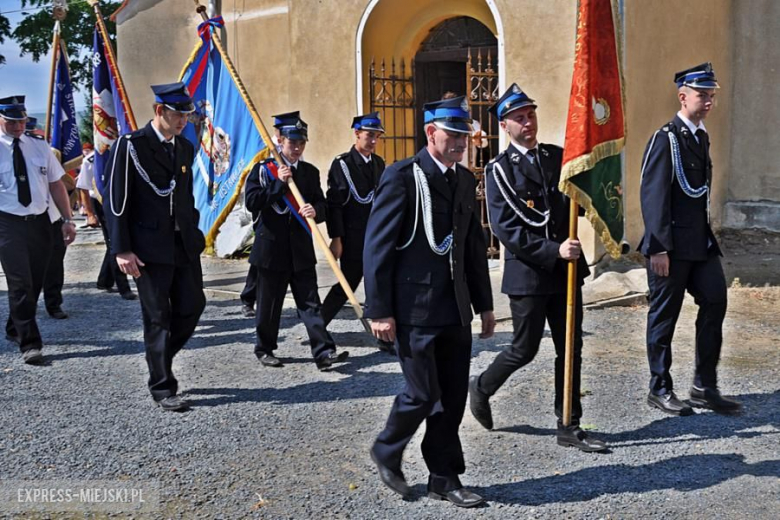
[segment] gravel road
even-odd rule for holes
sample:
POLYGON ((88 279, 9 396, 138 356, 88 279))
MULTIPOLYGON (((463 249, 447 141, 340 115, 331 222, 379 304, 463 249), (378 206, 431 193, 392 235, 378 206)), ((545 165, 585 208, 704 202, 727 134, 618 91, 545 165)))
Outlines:
MULTIPOLYGON (((426 470, 419 451, 419 432, 406 452, 404 469, 417 497, 406 502, 379 484, 367 448, 381 428, 403 379, 392 357, 376 350, 347 310, 332 325, 338 346, 351 352, 349 361, 330 373, 318 373, 305 344, 305 332, 291 307, 284 310, 279 353, 287 365, 282 369, 263 368, 253 356, 254 324, 240 315, 236 298, 211 298, 194 338, 173 364, 183 392, 195 405, 190 413, 165 413, 154 406, 147 391, 139 305, 93 288, 101 247, 81 244, 68 251, 65 306, 72 318, 60 322, 39 314, 47 362, 45 366, 24 366, 15 344, 0 342, 0 480, 131 480, 157 487, 160 493, 156 512, 134 518, 380 518, 617 518, 780 518, 780 287, 731 288, 720 374, 722 390, 744 402, 745 412, 736 418, 701 412, 686 418, 669 417, 646 406, 647 369, 644 346, 645 306, 610 308, 586 312, 583 382, 585 424, 612 445, 610 454, 587 454, 557 446, 554 439, 552 343, 548 335, 535 362, 514 375, 492 401, 497 429, 488 433, 467 413, 461 431, 468 469, 462 480, 490 500, 489 506, 468 511, 425 498, 426 470)), ((673 374, 680 394, 685 397, 692 374, 694 306, 688 299, 678 326, 673 374)), ((510 340, 509 323, 502 323, 494 339, 474 342, 472 373, 481 371, 510 340)), ((205 271, 212 280, 223 279, 228 265, 240 273, 245 263, 206 260, 205 271)), ((0 316, 8 316, 5 290, 0 293, 0 316)), ((10 516, 9 504, 0 503, 0 517, 10 516)), ((67 514, 45 514, 36 517, 66 518, 67 514)))

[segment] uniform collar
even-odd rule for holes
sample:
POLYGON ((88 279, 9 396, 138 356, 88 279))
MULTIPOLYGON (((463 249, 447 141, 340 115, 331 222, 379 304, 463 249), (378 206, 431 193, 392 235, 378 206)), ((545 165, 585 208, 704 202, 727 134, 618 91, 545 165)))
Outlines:
POLYGON ((682 111, 678 111, 677 115, 680 120, 686 125, 693 135, 696 135, 696 131, 700 129, 706 133, 707 131, 702 121, 700 121, 698 126, 694 125, 690 120, 683 115, 682 111))
MULTIPOLYGON (((429 153, 430 157, 435 164, 437 165, 441 172, 441 173, 445 173, 449 168, 443 164, 443 163, 436 159, 433 155, 429 153)), ((455 165, 454 163, 451 169, 455 170, 455 165)))
MULTIPOLYGON (((12 147, 14 138, 10 134, 6 134, 5 132, 0 131, 0 140, 8 145, 12 147)), ((25 142, 30 137, 23 133, 19 138, 21 142, 25 142)))
POLYGON ((281 157, 288 167, 292 167, 297 169, 297 168, 299 164, 300 160, 299 160, 294 163, 291 163, 280 151, 280 155, 281 157))
POLYGON ((169 143, 175 145, 175 136, 174 136, 169 140, 165 139, 165 138, 162 133, 158 130, 153 122, 152 122, 151 126, 161 143, 169 143))
POLYGON ((358 151, 356 146, 353 145, 350 151, 351 156, 356 165, 366 164, 370 164, 373 156, 373 153, 367 157, 358 151), (362 158, 362 162, 358 160, 362 158))
POLYGON ((538 156, 538 147, 539 145, 538 140, 534 147, 530 149, 523 146, 518 143, 510 138, 510 142, 519 152, 525 156, 532 149, 534 150, 536 155, 538 156))

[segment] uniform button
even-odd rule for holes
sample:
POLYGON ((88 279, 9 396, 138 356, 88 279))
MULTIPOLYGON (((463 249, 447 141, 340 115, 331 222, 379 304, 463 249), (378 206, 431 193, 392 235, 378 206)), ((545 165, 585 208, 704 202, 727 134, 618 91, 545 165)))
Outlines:
POLYGON ((457 231, 458 227, 456 225, 455 227, 454 225, 453 230, 457 231))

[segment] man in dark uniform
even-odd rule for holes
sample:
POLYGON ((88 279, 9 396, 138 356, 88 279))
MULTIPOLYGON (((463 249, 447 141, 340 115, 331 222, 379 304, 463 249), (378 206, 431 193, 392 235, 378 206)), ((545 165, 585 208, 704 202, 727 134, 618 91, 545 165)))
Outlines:
POLYGON ((325 327, 321 313, 321 304, 318 292, 315 254, 309 227, 305 218, 311 218, 318 222, 324 221, 326 216, 326 203, 320 184, 318 169, 300 158, 305 148, 308 136, 307 126, 297 115, 280 126, 282 166, 271 159, 255 166, 247 178, 245 193, 246 206, 249 211, 259 213, 256 235, 249 260, 258 270, 258 285, 256 319, 257 342, 254 353, 265 367, 282 367, 282 362, 273 354, 276 350, 283 303, 288 286, 291 288, 298 312, 308 332, 312 355, 319 371, 331 370, 333 364, 345 360, 349 352, 336 353, 335 343, 325 327), (307 203, 298 208, 288 187, 288 181, 292 178, 307 203))
POLYGON ((477 420, 487 429, 492 429, 493 421, 489 400, 513 373, 533 360, 539 349, 546 320, 549 324, 556 352, 555 369, 555 413, 558 418, 557 443, 562 446, 573 446, 588 452, 606 450, 606 444, 590 436, 579 427, 582 410, 580 397, 582 334, 582 299, 579 287, 589 272, 579 241, 568 239, 569 200, 558 189, 563 152, 559 146, 538 143, 536 103, 514 83, 490 110, 499 121, 501 129, 508 133, 510 146, 488 164, 485 174, 489 215, 492 231, 505 247, 505 262, 502 291, 509 296, 513 323, 513 338, 511 344, 499 354, 482 374, 471 378, 469 389, 471 410, 477 420), (566 331, 567 261, 578 259, 578 287, 575 326, 571 424, 565 427, 562 422, 566 331))
MULTIPOLYGON (((240 294, 240 299, 242 306, 241 311, 244 317, 251 318, 255 318, 255 306, 257 294, 257 286, 258 276, 257 267, 250 263, 245 282, 245 285, 240 294)), ((293 125, 299 118, 299 112, 296 111, 272 116, 274 120, 274 129, 273 144, 279 152, 281 150, 279 143, 280 136, 279 129, 290 121, 293 125)), ((256 236, 258 231, 259 213, 252 210, 251 215, 253 228, 256 236)))
POLYGON ((464 96, 425 104, 423 117, 428 145, 415 156, 393 164, 382 176, 368 223, 363 261, 365 273, 366 313, 376 337, 384 341, 394 341, 406 384, 404 391, 396 397, 384 430, 380 433, 370 451, 383 484, 406 497, 411 493, 401 470, 403 451, 421 424, 426 421, 426 432, 422 442, 422 453, 429 471, 428 497, 449 501, 460 507, 474 507, 484 502, 483 498, 463 487, 458 476, 466 471, 458 432, 466 402, 472 340, 471 331, 472 309, 482 317, 482 339, 492 336, 495 325, 487 263, 487 248, 479 218, 474 175, 458 164, 467 148, 472 122, 464 96))
POLYGON ((137 297, 130 287, 126 274, 120 271, 119 266, 116 261, 115 255, 111 253, 110 238, 107 228, 104 207, 98 196, 94 181, 94 170, 95 152, 90 149, 84 159, 77 183, 82 204, 87 214, 87 226, 92 227, 100 227, 104 238, 106 248, 95 286, 100 290, 111 292, 115 285, 121 297, 126 300, 133 300, 137 297))
POLYGON ((200 255, 205 247, 205 239, 198 227, 199 214, 195 206, 192 188, 193 145, 180 135, 194 106, 184 83, 151 86, 155 96, 154 119, 143 128, 119 138, 113 146, 107 162, 103 184, 106 188, 103 197, 111 248, 121 272, 135 277, 143 316, 146 358, 150 374, 149 388, 154 400, 163 410, 180 411, 188 408, 189 404, 178 395, 178 383, 172 372, 172 360, 192 335, 205 306, 200 255))
POLYGON ((681 108, 673 120, 654 133, 646 150, 642 165, 641 201, 645 230, 639 249, 646 258, 650 301, 647 326, 647 350, 651 376, 648 404, 672 415, 689 415, 693 413, 691 407, 678 399, 674 393, 671 374, 672 354, 671 344, 686 290, 693 296, 699 308, 696 324, 696 355, 694 381, 690 394, 692 404, 725 413, 737 412, 740 408, 739 402, 721 396, 717 383, 717 368, 722 342, 722 326, 727 306, 727 288, 720 261, 721 251, 709 224, 709 193, 712 176, 712 165, 709 154, 710 142, 703 121, 713 106, 715 91, 719 86, 709 62, 675 74, 681 108))
MULTIPOLYGON (((355 145, 347 152, 336 157, 329 170, 327 199, 328 205, 328 216, 327 220, 328 232, 332 240, 330 248, 335 258, 340 260, 341 269, 352 290, 356 289, 363 277, 363 248, 367 224, 374 198, 375 191, 385 167, 384 159, 375 154, 376 145, 384 131, 378 112, 354 117, 352 124, 355 136, 355 145)), ((326 326, 328 325, 347 301, 347 297, 341 285, 337 283, 331 289, 323 302, 322 313, 326 326)), ((379 340, 378 345, 381 350, 393 352, 393 344, 379 340)))
POLYGON ((18 344, 25 363, 38 364, 43 361, 41 336, 36 321, 37 304, 52 250, 52 227, 48 212, 49 205, 55 204, 63 218, 61 229, 65 246, 75 239, 76 231, 71 219, 71 209, 66 189, 61 180, 65 172, 43 137, 25 134, 25 126, 27 117, 23 95, 0 99, 0 260, 8 287, 9 317, 6 326, 6 338, 18 344))

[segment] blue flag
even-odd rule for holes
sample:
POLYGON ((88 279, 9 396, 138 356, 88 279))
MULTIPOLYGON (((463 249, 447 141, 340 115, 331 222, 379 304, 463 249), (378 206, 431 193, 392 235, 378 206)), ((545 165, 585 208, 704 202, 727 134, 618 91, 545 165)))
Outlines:
POLYGON ((202 24, 198 29, 201 40, 194 50, 181 75, 181 81, 186 84, 195 104, 196 109, 182 135, 194 144, 196 151, 193 167, 193 190, 196 208, 200 211, 199 227, 206 237, 207 247, 212 247, 219 229, 237 201, 245 180, 254 165, 268 156, 269 151, 245 99, 227 68, 218 49, 214 46, 211 36, 213 29, 223 26, 222 18, 218 17, 202 24))
POLYGON ((95 181, 98 192, 102 193, 105 186, 103 178, 107 158, 111 147, 117 138, 122 135, 131 132, 132 128, 122 101, 121 95, 116 86, 118 84, 116 67, 105 48, 111 43, 104 40, 96 25, 94 33, 92 61, 93 67, 93 134, 95 157, 95 181))
POLYGON ((54 89, 52 116, 51 147, 66 171, 70 170, 79 166, 82 160, 82 149, 80 140, 67 54, 64 41, 60 40, 60 48, 57 56, 54 89))

